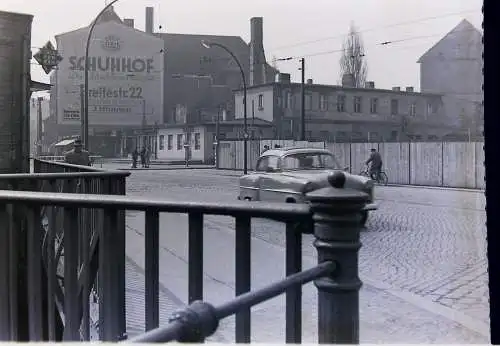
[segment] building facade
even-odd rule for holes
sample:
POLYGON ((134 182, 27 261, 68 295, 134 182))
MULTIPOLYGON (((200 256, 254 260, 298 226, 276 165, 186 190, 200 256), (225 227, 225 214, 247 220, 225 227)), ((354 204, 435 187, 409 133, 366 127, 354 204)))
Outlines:
MULTIPOLYGON (((253 85, 273 81, 276 71, 265 60, 263 44, 263 20, 259 17, 250 19, 251 39, 248 43, 238 36, 177 34, 154 32, 153 7, 147 7, 144 31, 136 30, 133 19, 120 19, 111 6, 101 17, 93 35, 90 51, 89 67, 91 71, 90 76, 89 139, 91 151, 98 155, 111 156, 123 155, 123 143, 128 143, 125 153, 133 149, 137 140, 129 140, 144 128, 162 124, 179 125, 175 115, 179 106, 185 107, 187 120, 191 123, 208 121, 201 117, 201 113, 215 111, 222 107, 226 109, 229 119, 234 117, 234 98, 231 90, 242 87, 242 77, 238 65, 227 52, 217 47, 209 49, 202 46, 202 41, 216 42, 225 46, 238 57, 247 81, 253 85)), ((88 27, 56 36, 58 49, 64 59, 51 77, 52 85, 51 118, 46 122, 51 125, 48 137, 55 141, 67 136, 78 135, 80 131, 80 85, 82 81, 82 55, 88 27)))
POLYGON ((109 11, 96 26, 91 39, 89 59, 85 63, 85 45, 88 34, 87 27, 56 36, 58 52, 64 57, 54 74, 57 87, 54 94, 57 101, 56 108, 57 123, 66 135, 80 132, 83 94, 84 68, 86 63, 89 71, 89 103, 88 107, 89 119, 89 136, 95 137, 90 140, 92 149, 97 150, 96 142, 106 142, 106 138, 119 136, 123 132, 140 126, 145 121, 162 124, 163 120, 163 61, 164 41, 128 26, 109 11), (99 141, 96 137, 101 137, 99 141))
POLYGON ((443 94, 443 101, 446 111, 446 115, 452 122, 466 131, 481 134, 483 123, 482 90, 483 76, 482 69, 483 65, 482 58, 483 46, 481 32, 466 20, 462 20, 458 25, 420 57, 418 61, 420 65, 420 88, 422 92, 438 93, 443 94))
MULTIPOLYGON (((209 164, 214 164, 215 160, 216 145, 217 139, 229 141, 234 140, 238 141, 243 139, 243 122, 241 119, 235 120, 226 120, 221 117, 218 124, 216 119, 198 124, 186 125, 164 125, 165 127, 157 130, 157 155, 158 160, 173 162, 184 162, 187 156, 188 161, 209 164)), ((267 138, 271 138, 273 134, 273 129, 272 124, 261 119, 254 119, 248 122, 248 128, 251 135, 251 139, 267 138)))
MULTIPOLYGON (((374 82, 368 82, 366 88, 354 88, 349 86, 319 85, 310 80, 305 86, 305 104, 306 140, 351 141, 390 141, 413 140, 432 140, 443 138, 454 131, 446 121, 441 94, 413 92, 413 88, 387 90, 375 88, 374 82)), ((276 139, 298 139, 301 125, 301 83, 291 83, 289 75, 281 74, 278 82, 251 87, 247 91, 248 118, 257 117, 273 123, 276 139)), ((235 95, 235 118, 243 118, 243 96, 240 89, 235 95)))

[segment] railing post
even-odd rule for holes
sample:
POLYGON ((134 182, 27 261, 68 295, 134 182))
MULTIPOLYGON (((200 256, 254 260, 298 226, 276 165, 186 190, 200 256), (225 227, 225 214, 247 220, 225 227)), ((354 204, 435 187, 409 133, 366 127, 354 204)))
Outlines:
POLYGON ((344 188, 346 177, 344 173, 338 172, 331 175, 328 179, 331 186, 313 192, 307 195, 313 212, 315 244, 318 254, 318 263, 333 261, 336 265, 336 269, 331 275, 315 280, 315 285, 318 290, 318 343, 323 344, 327 343, 354 344, 359 344, 359 291, 362 285, 358 275, 358 250, 360 249, 361 211, 367 202, 368 194, 344 188))

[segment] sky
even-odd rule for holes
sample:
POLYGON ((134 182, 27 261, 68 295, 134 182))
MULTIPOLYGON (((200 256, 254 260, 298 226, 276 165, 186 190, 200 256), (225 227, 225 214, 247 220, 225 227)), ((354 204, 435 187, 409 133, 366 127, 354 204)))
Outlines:
MULTIPOLYGON (((358 29, 365 45, 365 56, 368 66, 368 80, 374 81, 377 88, 385 88, 413 86, 419 91, 419 65, 415 61, 463 19, 467 19, 480 31, 482 21, 481 0, 333 0, 250 0, 119 0, 114 9, 121 18, 135 18, 135 27, 144 30, 145 6, 155 7, 155 31, 175 33, 233 35, 240 36, 248 42, 250 37, 250 17, 263 17, 264 27, 264 47, 267 60, 292 57, 294 60, 276 63, 281 72, 290 73, 293 81, 300 82, 299 58, 305 57, 306 78, 312 78, 314 83, 335 84, 340 83, 339 72, 340 47, 352 21, 358 29), (398 41, 387 45, 379 45, 387 41, 398 41)), ((0 0, 0 10, 25 13, 34 15, 32 30, 32 48, 33 54, 50 39, 55 44, 54 35, 87 26, 106 4, 104 0, 0 0)), ((32 63, 32 79, 49 83, 49 78, 38 65, 32 63)))

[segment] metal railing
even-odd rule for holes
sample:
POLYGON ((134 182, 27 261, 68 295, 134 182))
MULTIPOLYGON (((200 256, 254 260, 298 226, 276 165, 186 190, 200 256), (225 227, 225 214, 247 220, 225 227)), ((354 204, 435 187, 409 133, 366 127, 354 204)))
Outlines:
MULTIPOLYGON (((301 305, 302 285, 313 280, 318 290, 318 342, 323 343, 359 343, 359 291, 361 284, 358 276, 357 253, 359 249, 360 213, 368 198, 366 194, 342 188, 346 177, 340 172, 329 179, 332 186, 309 194, 309 204, 249 203, 244 202, 216 203, 141 200, 120 196, 91 196, 82 194, 0 191, 0 214, 4 221, 0 230, 3 239, 13 239, 13 209, 22 205, 27 217, 27 287, 27 299, 30 309, 28 321, 30 341, 53 340, 54 333, 47 332, 53 323, 49 308, 45 315, 44 303, 57 293, 48 288, 46 300, 42 295, 44 254, 39 245, 42 241, 38 225, 40 208, 46 205, 64 209, 64 295, 61 302, 65 307, 63 340, 89 340, 80 334, 80 324, 89 325, 84 317, 88 302, 88 297, 90 280, 85 268, 89 266, 88 259, 81 260, 78 213, 87 209, 102 210, 99 231, 97 271, 99 279, 99 334, 102 341, 118 341, 125 336, 125 255, 124 228, 119 224, 125 210, 145 211, 145 309, 146 333, 128 341, 137 342, 165 342, 169 341, 200 342, 215 332, 220 319, 236 314, 235 342, 249 343, 251 338, 250 307, 286 291, 286 343, 300 343, 302 334, 301 305), (159 329, 159 248, 160 216, 162 212, 188 214, 189 223, 188 230, 188 287, 189 307, 175 314, 167 326, 159 329), (217 307, 203 302, 203 223, 205 215, 222 215, 235 217, 236 299, 217 307), (251 218, 263 218, 286 223, 286 278, 263 289, 251 292, 251 218), (318 266, 302 271, 302 232, 313 227, 318 258, 318 266)), ((16 264, 11 256, 9 242, 5 242, 0 250, 0 277, 9 278, 0 284, 0 325, 2 340, 15 340, 10 332, 10 312, 13 294, 11 273, 16 264)), ((48 270, 47 283, 54 283, 57 273, 48 270)), ((47 240, 50 249, 53 237, 47 240)))
MULTIPOLYGON (((64 323, 67 312, 64 303, 65 292, 67 288, 64 272, 65 254, 65 236, 64 209, 52 206, 41 206, 33 216, 38 222, 30 219, 30 211, 23 205, 11 206, 9 214, 13 219, 9 225, 12 238, 1 245, 8 246, 13 263, 22 263, 21 267, 14 265, 10 267, 9 272, 12 277, 10 291, 16 291, 16 277, 27 282, 30 273, 23 270, 29 253, 19 252, 28 240, 26 234, 31 224, 39 226, 43 264, 41 273, 44 279, 39 289, 47 293, 42 300, 46 314, 44 340, 61 340, 65 331, 64 323)), ((34 168, 37 173, 27 174, 0 174, 0 188, 7 190, 44 192, 49 195, 53 193, 106 195, 125 194, 125 179, 131 173, 119 171, 105 171, 90 167, 35 160, 34 168)), ((79 248, 78 253, 81 270, 81 286, 78 293, 82 300, 77 312, 85 320, 89 320, 88 298, 85 305, 83 297, 88 297, 91 291, 95 292, 94 296, 98 298, 98 287, 95 279, 98 265, 98 256, 97 252, 102 225, 102 211, 93 209, 80 210, 75 219, 78 225, 79 248)), ((10 340, 31 340, 31 332, 21 326, 30 314, 30 304, 21 293, 20 297, 12 296, 12 310, 9 315, 10 340), (14 303, 19 297, 20 303, 14 303)), ((82 324, 82 338, 88 340, 90 332, 88 324, 82 324)), ((125 219, 124 213, 120 218, 121 232, 124 233, 125 219)), ((26 287, 18 286, 20 292, 26 287)))
MULTIPOLYGON (((60 155, 61 156, 53 155, 55 156, 44 155, 43 156, 39 156, 35 158, 33 158, 34 160, 51 162, 64 163, 64 156, 60 155)), ((102 156, 98 155, 91 155, 89 156, 93 166, 97 166, 99 165, 102 169, 102 165, 104 160, 102 156)))

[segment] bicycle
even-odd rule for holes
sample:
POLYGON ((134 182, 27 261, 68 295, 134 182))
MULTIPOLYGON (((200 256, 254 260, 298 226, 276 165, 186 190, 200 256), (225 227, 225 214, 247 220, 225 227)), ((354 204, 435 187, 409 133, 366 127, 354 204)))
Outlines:
POLYGON ((388 177, 386 173, 383 171, 381 171, 380 170, 378 179, 374 179, 370 173, 367 165, 365 167, 359 174, 359 175, 368 177, 373 180, 380 184, 385 185, 387 185, 388 181, 388 177))

